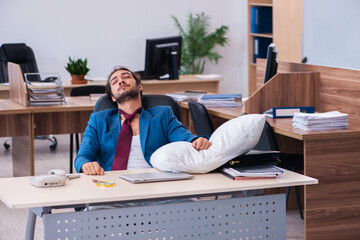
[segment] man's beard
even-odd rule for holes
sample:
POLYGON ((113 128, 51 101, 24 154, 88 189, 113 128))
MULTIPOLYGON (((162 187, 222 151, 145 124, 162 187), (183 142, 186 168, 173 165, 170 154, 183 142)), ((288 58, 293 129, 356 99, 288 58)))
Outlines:
POLYGON ((139 96, 139 91, 136 87, 135 89, 132 89, 121 94, 116 98, 116 101, 120 104, 121 104, 130 100, 133 100, 138 98, 139 96))

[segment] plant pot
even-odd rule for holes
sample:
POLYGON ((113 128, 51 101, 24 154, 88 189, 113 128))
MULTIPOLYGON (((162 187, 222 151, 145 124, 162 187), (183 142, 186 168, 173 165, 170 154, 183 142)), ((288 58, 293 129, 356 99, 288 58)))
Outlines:
POLYGON ((84 79, 85 75, 78 75, 80 76, 76 75, 71 75, 72 80, 71 81, 72 84, 86 84, 87 82, 88 81, 84 79))

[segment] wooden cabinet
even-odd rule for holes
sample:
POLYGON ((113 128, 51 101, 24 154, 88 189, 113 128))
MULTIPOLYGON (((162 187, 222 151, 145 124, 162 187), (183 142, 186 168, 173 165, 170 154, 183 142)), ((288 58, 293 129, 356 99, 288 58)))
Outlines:
POLYGON ((301 62, 302 56, 302 45, 303 23, 303 0, 248 0, 248 72, 249 80, 248 78, 249 97, 257 89, 256 84, 256 63, 254 63, 254 38, 267 38, 274 42, 278 51, 278 61, 301 62), (268 19, 268 21, 272 21, 272 33, 252 33, 251 26, 253 16, 251 11, 252 7, 268 7, 272 8, 272 19, 268 19))

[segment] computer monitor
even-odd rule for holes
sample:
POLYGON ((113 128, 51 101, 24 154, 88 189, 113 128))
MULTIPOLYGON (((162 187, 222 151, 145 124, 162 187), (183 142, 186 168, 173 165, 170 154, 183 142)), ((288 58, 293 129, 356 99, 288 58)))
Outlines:
POLYGON ((277 51, 275 48, 276 45, 273 43, 271 43, 268 47, 267 53, 267 57, 265 73, 264 80, 264 84, 269 80, 276 74, 277 70, 278 61, 277 60, 277 51))
POLYGON ((168 37, 153 39, 147 39, 146 43, 145 69, 142 75, 142 79, 179 79, 178 71, 180 67, 181 61, 181 56, 182 36, 175 36, 173 37, 168 37))

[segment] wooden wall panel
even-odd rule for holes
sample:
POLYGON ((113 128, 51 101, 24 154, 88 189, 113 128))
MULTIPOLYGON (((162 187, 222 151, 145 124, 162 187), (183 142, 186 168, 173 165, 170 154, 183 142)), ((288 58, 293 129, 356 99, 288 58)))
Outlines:
POLYGON ((263 87, 259 89, 252 95, 249 98, 245 103, 245 109, 246 113, 261 113, 270 108, 275 107, 283 107, 306 106, 316 106, 316 98, 317 86, 319 78, 319 73, 313 72, 305 72, 301 73, 288 73, 290 74, 282 73, 276 75, 266 83, 263 87))
POLYGON ((28 106, 27 94, 22 73, 20 67, 20 65, 9 62, 8 65, 8 71, 10 87, 10 99, 24 106, 28 106))
POLYGON ((319 179, 319 185, 306 186, 306 200, 307 218, 306 222, 307 226, 307 238, 312 239, 353 239, 354 235, 359 234, 360 218, 360 178, 360 139, 354 138, 338 138, 327 140, 326 145, 320 140, 312 140, 305 141, 305 158, 306 164, 305 171, 305 175, 319 179), (346 158, 343 157, 346 152, 346 158))
POLYGON ((38 113, 34 114, 34 122, 36 126, 35 129, 35 135, 54 134, 78 133, 84 132, 86 127, 92 111, 76 111, 72 112, 58 112, 42 113, 38 113))

